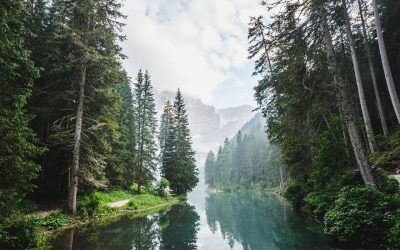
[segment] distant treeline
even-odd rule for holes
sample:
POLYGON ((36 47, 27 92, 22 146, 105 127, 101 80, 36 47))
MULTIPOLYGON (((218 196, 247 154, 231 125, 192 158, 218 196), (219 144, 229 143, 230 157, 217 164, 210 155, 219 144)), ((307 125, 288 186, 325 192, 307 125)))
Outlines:
POLYGON ((283 174, 280 161, 280 152, 277 146, 269 143, 263 124, 264 120, 259 113, 246 124, 243 127, 231 140, 225 139, 224 145, 220 146, 217 153, 210 151, 206 158, 205 167, 205 176, 206 184, 212 187, 216 186, 225 187, 235 187, 250 188, 256 184, 264 188, 272 188, 281 186, 283 183, 283 174))

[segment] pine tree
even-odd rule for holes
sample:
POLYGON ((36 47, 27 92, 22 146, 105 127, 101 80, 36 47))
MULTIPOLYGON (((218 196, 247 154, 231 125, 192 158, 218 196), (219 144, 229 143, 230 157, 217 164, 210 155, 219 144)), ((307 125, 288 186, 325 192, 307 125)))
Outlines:
POLYGON ((139 70, 134 89, 135 103, 134 110, 135 118, 137 121, 137 130, 136 134, 137 146, 137 160, 136 179, 138 186, 138 192, 140 193, 143 185, 147 185, 154 177, 154 173, 156 169, 156 161, 157 159, 156 154, 157 150, 156 139, 156 126, 157 124, 155 106, 152 87, 149 73, 146 71, 145 75, 139 70))
POLYGON ((43 69, 41 77, 35 82, 32 99, 30 103, 30 109, 36 116, 32 126, 38 133, 42 143, 49 146, 50 150, 40 160, 45 166, 40 183, 43 191, 56 193, 59 198, 68 188, 68 210, 74 214, 76 210, 76 197, 78 189, 78 182, 83 191, 95 187, 105 187, 107 183, 104 171, 110 151, 110 144, 115 136, 117 125, 115 114, 117 99, 112 90, 114 86, 122 81, 123 75, 118 59, 122 57, 117 41, 124 38, 118 34, 122 24, 114 21, 124 16, 118 11, 121 6, 116 0, 102 0, 66 1, 56 0, 49 4, 43 4, 43 0, 38 2, 33 9, 36 18, 32 26, 37 35, 29 44, 34 47, 34 59, 43 69))
POLYGON ((36 136, 28 126, 30 119, 26 112, 26 108, 27 100, 31 93, 32 85, 34 78, 38 76, 38 69, 34 65, 30 58, 30 52, 25 45, 29 33, 27 28, 30 15, 24 2, 22 1, 1 1, 0 6, 0 100, 0 200, 0 221, 12 211, 14 207, 26 193, 31 191, 34 187, 32 181, 37 175, 41 167, 33 161, 34 157, 43 150, 36 145, 37 141, 36 136))
POLYGON ((243 147, 243 136, 241 131, 239 131, 236 137, 235 146, 233 154, 233 160, 232 164, 233 164, 230 178, 233 183, 239 184, 241 178, 243 173, 244 158, 243 155, 244 154, 243 147))
POLYGON ((175 191, 178 194, 182 194, 192 190, 196 185, 198 181, 198 171, 196 167, 194 157, 195 153, 192 148, 192 144, 190 134, 187 112, 182 95, 178 88, 174 103, 175 119, 175 159, 174 168, 170 174, 166 174, 167 179, 170 181, 171 189, 175 191), (167 177, 170 176, 170 179, 167 177))
POLYGON ((367 157, 362 145, 362 141, 356 123, 356 119, 354 109, 350 101, 351 99, 338 64, 337 56, 334 48, 327 20, 326 8, 320 3, 315 5, 314 10, 319 19, 320 32, 324 42, 326 52, 330 66, 333 72, 333 80, 337 90, 337 97, 341 111, 345 119, 348 132, 353 149, 354 154, 362 177, 366 185, 370 185, 374 187, 375 185, 372 175, 370 166, 367 160, 367 157))
POLYGON ((159 138, 160 158, 160 162, 163 162, 163 157, 166 143, 168 136, 172 131, 173 133, 173 126, 175 125, 174 114, 173 106, 170 100, 167 100, 164 105, 163 109, 163 113, 161 115, 160 128, 159 133, 159 138))
POLYGON ((217 182, 216 175, 216 158, 214 152, 210 151, 207 156, 204 167, 205 167, 205 180, 206 184, 210 186, 214 186, 217 182))
POLYGON ((173 179, 174 175, 176 175, 175 168, 176 142, 175 125, 175 116, 173 107, 171 102, 168 99, 164 105, 163 112, 161 116, 160 131, 159 139, 160 153, 161 175, 169 180, 173 179))
POLYGON ((109 181, 111 186, 118 187, 129 188, 134 181, 136 158, 136 125, 133 113, 134 109, 132 92, 129 81, 124 81, 116 86, 115 91, 120 98, 119 110, 117 114, 118 130, 118 136, 114 139, 112 147, 112 152, 109 158, 107 168, 107 178, 109 181))

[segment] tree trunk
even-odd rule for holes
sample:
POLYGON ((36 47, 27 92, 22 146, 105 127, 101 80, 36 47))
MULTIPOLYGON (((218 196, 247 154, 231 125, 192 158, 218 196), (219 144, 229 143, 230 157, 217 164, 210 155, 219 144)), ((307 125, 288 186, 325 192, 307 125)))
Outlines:
POLYGON ((383 69, 384 69, 385 77, 389 92, 391 100, 397 119, 398 123, 400 123, 400 104, 397 92, 396 91, 393 78, 388 59, 385 46, 382 30, 381 23, 378 11, 377 2, 376 0, 372 0, 373 9, 375 18, 376 31, 378 40, 379 47, 381 58, 383 69))
POLYGON ((343 16, 345 23, 346 31, 350 49, 351 55, 355 76, 358 93, 364 122, 366 129, 367 138, 369 146, 370 152, 376 152, 376 143, 372 126, 367 105, 363 85, 359 65, 358 59, 357 57, 353 39, 352 34, 351 26, 347 10, 346 0, 342 0, 343 10, 343 16))
POLYGON ((353 150, 360 172, 365 184, 375 187, 370 167, 367 161, 367 158, 362 146, 362 143, 359 132, 356 125, 356 120, 351 101, 351 97, 347 90, 341 75, 333 45, 332 39, 327 22, 325 8, 319 4, 315 10, 319 18, 319 24, 321 33, 330 65, 333 71, 334 81, 337 91, 336 93, 339 105, 344 117, 353 150))
POLYGON ((139 100, 141 107, 138 108, 142 113, 139 112, 140 128, 139 127, 140 135, 140 156, 138 176, 138 192, 140 195, 143 182, 144 162, 144 144, 145 122, 146 114, 145 99, 146 97, 144 93, 142 97, 142 100, 139 100))
POLYGON ((83 114, 84 102, 84 90, 86 79, 86 65, 82 65, 80 71, 79 95, 76 120, 74 140, 73 157, 72 161, 70 185, 68 191, 68 209, 69 213, 74 214, 76 213, 76 199, 78 187, 78 175, 79 165, 80 147, 82 131, 83 114))
POLYGON ((370 50, 369 41, 366 29, 361 0, 358 0, 358 4, 360 15, 362 29, 363 35, 363 40, 366 53, 368 60, 369 68, 372 81, 376 100, 376 104, 377 106, 381 124, 384 136, 387 137, 388 135, 388 130, 386 121, 380 96, 376 77, 375 70, 373 64, 372 55, 370 50))

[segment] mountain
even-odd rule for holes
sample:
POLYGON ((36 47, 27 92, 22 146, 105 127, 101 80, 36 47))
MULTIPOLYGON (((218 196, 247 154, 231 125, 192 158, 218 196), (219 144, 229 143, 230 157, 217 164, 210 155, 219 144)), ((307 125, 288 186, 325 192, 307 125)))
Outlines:
MULTIPOLYGON (((266 120, 262 115, 262 114, 258 112, 254 114, 254 115, 251 119, 240 128, 240 133, 241 131, 242 136, 250 134, 254 129, 254 128, 259 127, 264 131, 265 131, 265 128, 266 120)), ((232 140, 233 141, 235 141, 237 136, 237 133, 236 133, 232 140)), ((267 136, 266 134, 265 136, 267 136)), ((230 137, 229 139, 231 139, 230 137)))
MULTIPOLYGON (((198 161, 200 162, 205 158, 205 154, 211 150, 216 150, 220 144, 221 145, 225 138, 232 138, 246 122, 253 118, 254 114, 251 110, 255 109, 249 105, 245 105, 220 109, 213 106, 202 103, 200 99, 185 95, 184 97, 189 117, 189 123, 192 134, 193 144, 194 149, 197 153, 198 161)), ((163 105, 167 99, 174 100, 175 93, 167 91, 155 91, 156 110, 160 115, 163 105)))

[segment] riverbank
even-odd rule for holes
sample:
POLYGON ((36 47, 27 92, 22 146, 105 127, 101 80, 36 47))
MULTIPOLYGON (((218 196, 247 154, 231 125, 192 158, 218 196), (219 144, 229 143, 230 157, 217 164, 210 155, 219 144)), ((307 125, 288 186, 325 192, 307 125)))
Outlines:
POLYGON ((126 215, 144 216, 150 214, 186 200, 186 196, 173 196, 169 195, 161 196, 149 193, 138 194, 128 191, 115 191, 106 193, 102 192, 96 192, 88 196, 80 197, 78 204, 77 214, 73 216, 66 214, 63 210, 57 209, 49 211, 37 211, 33 213, 21 216, 0 225, 0 248, 11 249, 31 248, 38 249, 48 249, 48 245, 51 240, 60 233, 70 228, 77 227, 87 224, 97 222, 108 221, 126 215))
POLYGON ((251 192, 258 193, 263 194, 261 193, 269 194, 273 193, 277 195, 282 196, 282 190, 277 187, 278 188, 266 188, 260 187, 262 186, 257 184, 250 187, 246 187, 239 185, 217 185, 210 187, 207 188, 207 193, 213 194, 216 193, 222 193, 243 192, 251 192))

